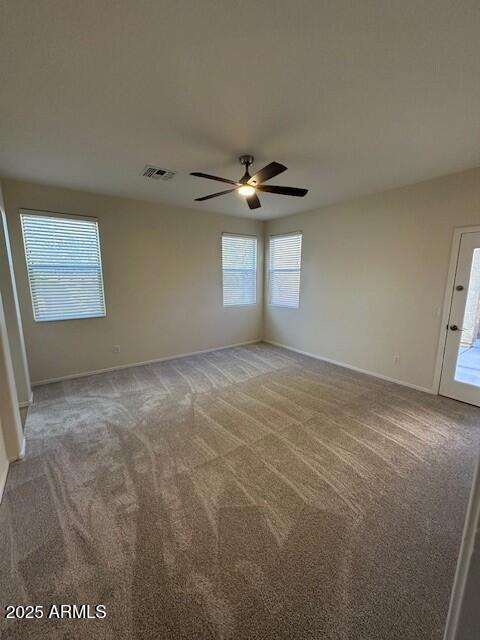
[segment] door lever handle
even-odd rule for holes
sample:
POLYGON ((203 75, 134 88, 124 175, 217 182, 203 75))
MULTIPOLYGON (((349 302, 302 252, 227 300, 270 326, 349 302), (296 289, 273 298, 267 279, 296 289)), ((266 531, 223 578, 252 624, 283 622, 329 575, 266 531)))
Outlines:
POLYGON ((449 326, 449 329, 452 331, 463 331, 466 329, 462 328, 460 328, 455 324, 453 324, 449 326))

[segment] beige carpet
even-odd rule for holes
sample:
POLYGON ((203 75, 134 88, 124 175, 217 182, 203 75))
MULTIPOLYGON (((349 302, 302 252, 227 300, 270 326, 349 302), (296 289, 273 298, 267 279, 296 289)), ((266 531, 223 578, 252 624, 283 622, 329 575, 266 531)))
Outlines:
POLYGON ((1 638, 156 638, 391 640, 441 640, 480 432, 480 410, 457 402, 417 392, 263 344, 237 348, 40 387, 27 419, 27 459, 11 468, 5 498, 0 508, 0 589, 2 609, 7 604, 77 604, 105 604, 106 620, 48 620, 0 621, 1 638))

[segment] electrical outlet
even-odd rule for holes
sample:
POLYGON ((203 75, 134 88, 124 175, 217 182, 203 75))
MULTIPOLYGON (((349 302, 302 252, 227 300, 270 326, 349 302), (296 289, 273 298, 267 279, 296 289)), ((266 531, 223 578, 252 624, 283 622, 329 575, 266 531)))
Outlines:
POLYGON ((393 361, 395 365, 399 365, 400 361, 400 356, 399 354, 395 354, 393 358, 393 361))
POLYGON ((120 353, 120 345, 113 345, 113 347, 112 348, 114 353, 120 353))

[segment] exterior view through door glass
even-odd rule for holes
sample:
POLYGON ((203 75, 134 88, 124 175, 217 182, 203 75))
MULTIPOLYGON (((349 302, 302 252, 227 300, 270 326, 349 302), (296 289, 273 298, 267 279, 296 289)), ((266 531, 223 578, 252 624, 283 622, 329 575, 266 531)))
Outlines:
POLYGON ((480 232, 466 232, 461 235, 450 313, 447 330, 447 334, 440 387, 440 394, 480 406, 480 232))

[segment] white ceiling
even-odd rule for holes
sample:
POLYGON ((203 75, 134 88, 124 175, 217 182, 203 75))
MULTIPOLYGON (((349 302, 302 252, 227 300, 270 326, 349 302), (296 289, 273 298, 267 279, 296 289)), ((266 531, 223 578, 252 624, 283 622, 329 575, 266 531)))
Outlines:
POLYGON ((3 0, 0 4, 0 175, 232 214, 269 218, 311 209, 358 195, 406 184, 480 165, 480 2, 476 0, 242 0, 3 0), (194 169, 236 179, 242 174, 236 157, 242 152, 256 155, 256 169, 273 160, 286 164, 290 170, 271 182, 310 189, 306 199, 261 195, 263 208, 252 213, 236 193, 203 203, 194 203, 193 198, 222 190, 224 185, 188 176, 194 169), (179 172, 170 182, 148 180, 137 175, 147 162, 179 172))

